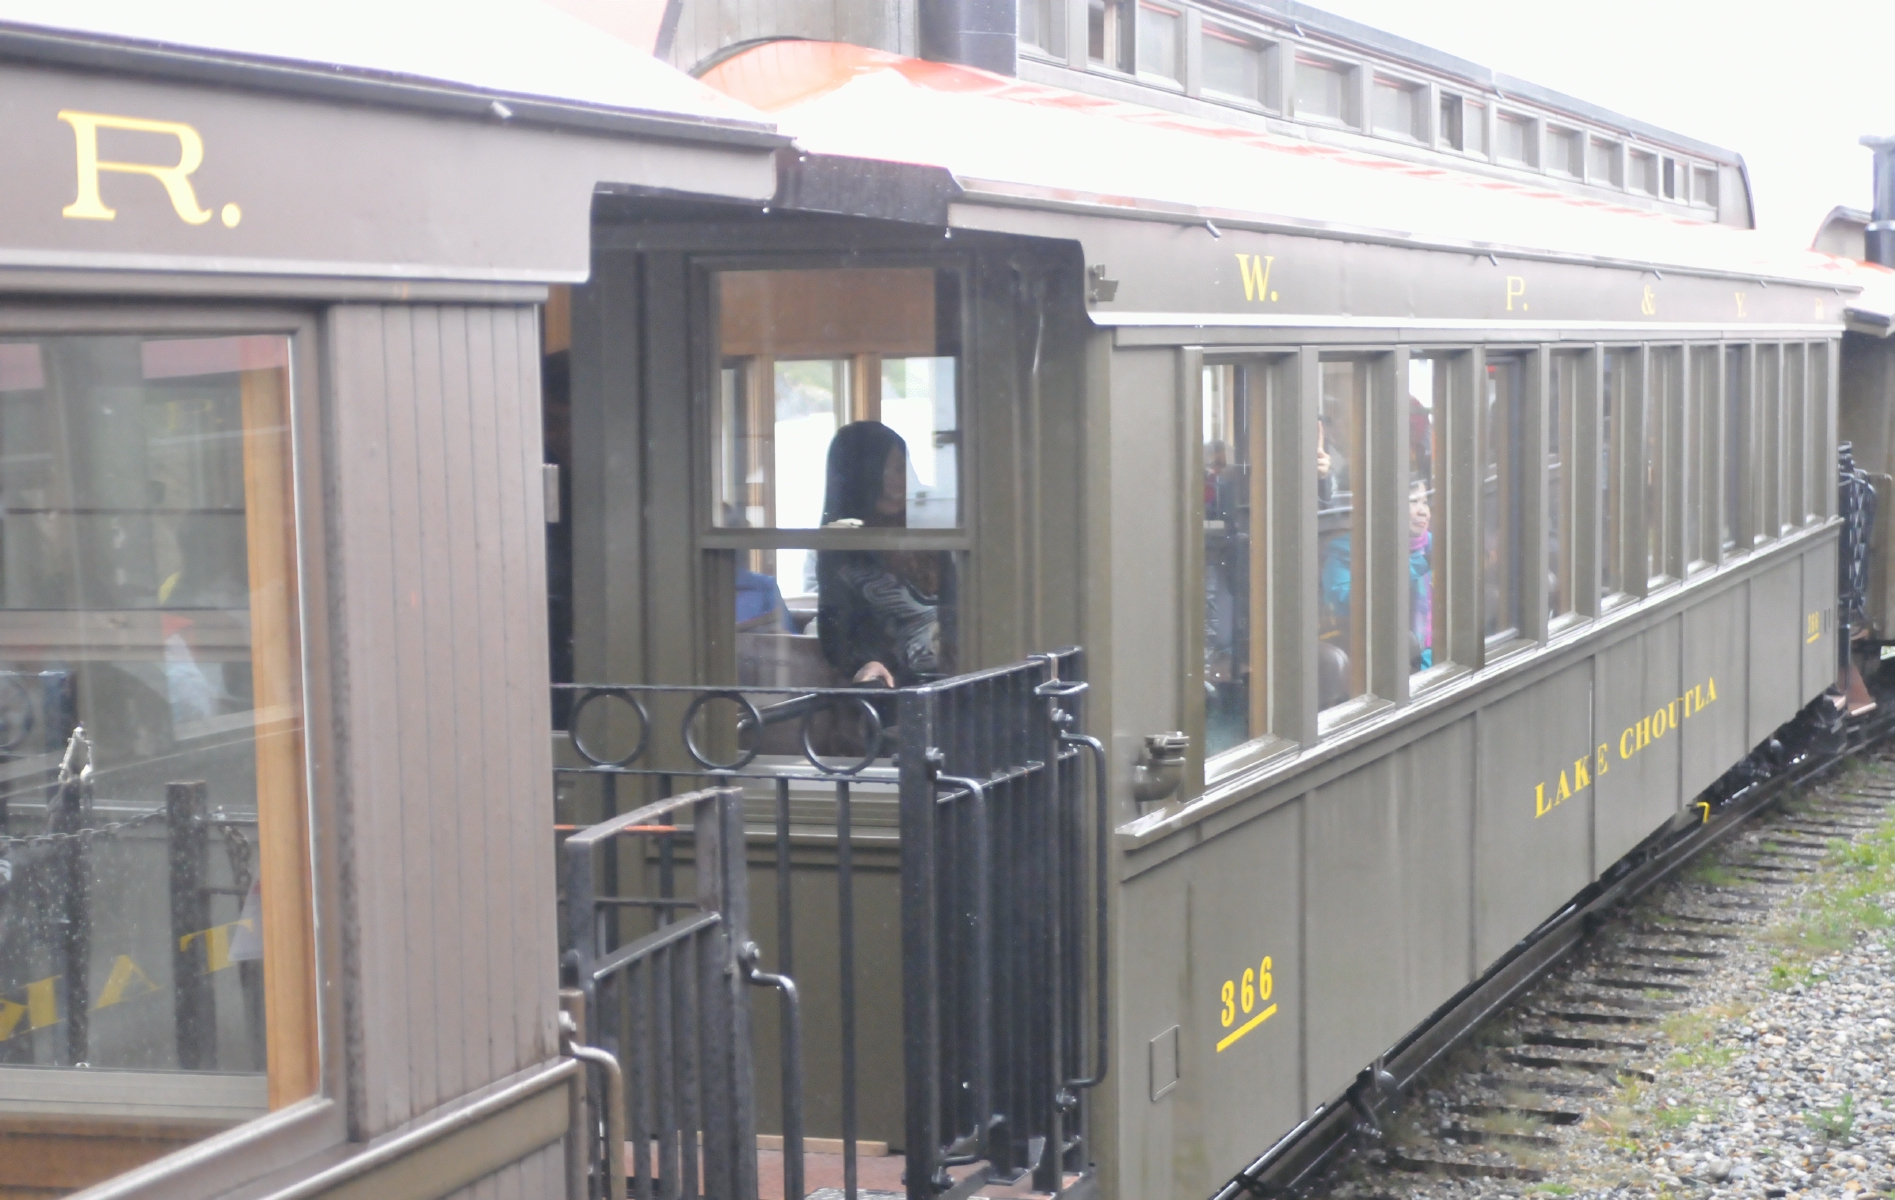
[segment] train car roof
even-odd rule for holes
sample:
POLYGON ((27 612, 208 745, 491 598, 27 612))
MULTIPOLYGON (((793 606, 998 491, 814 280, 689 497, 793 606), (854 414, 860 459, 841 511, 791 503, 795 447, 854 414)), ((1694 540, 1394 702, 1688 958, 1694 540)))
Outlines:
POLYGON ((126 72, 450 111, 492 113, 539 123, 755 144, 782 144, 768 117, 605 32, 540 0, 464 0, 450 7, 399 0, 329 0, 317 5, 262 4, 249 0, 0 0, 0 57, 126 72))
POLYGON ((957 204, 1011 205, 1306 234, 1414 247, 1786 282, 1852 290, 1859 285, 1855 263, 1780 244, 1754 232, 1445 168, 1402 161, 999 76, 966 66, 917 60, 851 45, 780 40, 737 54, 703 74, 704 81, 770 114, 803 151, 925 165, 948 170, 960 188, 957 204))

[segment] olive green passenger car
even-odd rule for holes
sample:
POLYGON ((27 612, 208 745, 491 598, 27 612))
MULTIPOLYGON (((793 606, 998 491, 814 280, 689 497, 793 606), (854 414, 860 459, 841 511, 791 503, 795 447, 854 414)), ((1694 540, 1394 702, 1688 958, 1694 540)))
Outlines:
MULTIPOLYGON (((555 603, 573 633, 566 680, 750 697, 737 757, 664 775, 746 786, 750 923, 767 967, 793 931, 807 1104, 779 1098, 776 1002, 755 1003, 758 1132, 778 1135, 792 1107, 810 1137, 857 1140, 861 1171, 905 1155, 908 1195, 967 1194, 972 1163, 1087 1195, 1208 1197, 1314 1113, 1335 1110, 1359 1075, 1631 851, 1688 818, 1691 800, 1836 681, 1836 403, 1842 330, 1864 301, 1855 264, 1772 248, 1751 231, 1736 156, 1542 93, 1481 91, 1459 63, 1273 16, 1268 5, 1205 5, 1182 29, 1238 22, 1278 64, 1344 66, 1372 116, 1383 77, 1405 80, 1415 136, 1298 134, 1284 110, 1269 120, 1100 67, 1020 54, 1017 78, 833 38, 725 46, 698 64, 702 80, 764 112, 795 142, 770 211, 625 198, 598 207, 592 280, 574 293, 552 453, 570 472, 570 592, 555 603), (930 662, 893 681, 911 688, 1069 643, 1085 648, 1085 726, 1105 744, 1104 828, 1106 921, 1062 926, 1083 948, 1059 968, 1062 1045, 1050 1070, 1070 1081, 1061 1153, 1012 1101, 971 1116, 957 1097, 1045 1049, 996 1035, 992 1066, 948 1043, 932 1064, 914 980, 954 981, 954 966, 914 964, 917 904, 893 766, 840 789, 817 752, 756 735, 798 689, 813 704, 881 661, 848 639, 846 562, 873 563, 938 615, 930 662), (1451 145, 1442 99, 1530 128, 1532 164, 1451 145), (854 966, 836 966, 835 889, 852 872, 854 966), (849 479, 880 468, 892 464, 884 508, 848 507, 849 479), (1098 1082, 1091 1039, 1102 1019, 1109 1072, 1098 1082)), ((1000 955, 1029 928, 1003 906, 987 914, 1000 955)), ((941 990, 937 1026, 948 1040, 968 1000, 941 990)), ((623 868, 649 884, 653 850, 623 868)))

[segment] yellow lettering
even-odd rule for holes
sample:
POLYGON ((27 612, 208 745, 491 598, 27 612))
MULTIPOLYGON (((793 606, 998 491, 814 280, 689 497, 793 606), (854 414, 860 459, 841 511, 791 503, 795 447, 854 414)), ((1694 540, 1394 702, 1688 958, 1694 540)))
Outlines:
POLYGON ((1741 318, 1747 316, 1745 304, 1746 296, 1745 292, 1734 292, 1737 311, 1737 315, 1741 318))
POLYGON ((1550 810, 1550 806, 1546 803, 1545 794, 1545 784, 1542 782, 1536 785, 1536 818, 1543 816, 1550 810))
POLYGON ((57 1003, 57 984, 60 977, 56 976, 29 983, 26 988, 26 1005, 29 1029, 35 1030, 58 1023, 59 1018, 57 1003))
POLYGON ((1637 732, 1635 750, 1641 750, 1650 744, 1651 738, 1650 718, 1640 718, 1636 728, 1637 732))
POLYGON ((1527 306, 1523 299, 1526 288, 1526 282, 1523 276, 1506 276, 1506 311, 1514 311, 1514 302, 1517 298, 1522 300, 1521 311, 1527 311, 1527 306))
POLYGON ((200 938, 204 939, 206 961, 205 972, 209 974, 231 966, 229 954, 231 931, 243 922, 234 922, 183 935, 179 940, 179 951, 188 951, 192 943, 200 938))
POLYGON ((1708 687, 1707 702, 1714 702, 1717 698, 1717 694, 1715 688, 1715 680, 1713 676, 1708 679, 1708 687))
POLYGON ((1246 968, 1243 974, 1241 984, 1241 1005, 1243 1012, 1247 1015, 1253 1011, 1256 1003, 1255 976, 1254 971, 1250 968, 1246 968))
POLYGON ((211 211, 200 207, 189 177, 203 163, 204 149, 202 138, 193 127, 182 123, 66 110, 58 113, 56 118, 71 125, 75 135, 77 168, 77 195, 73 203, 61 210, 66 219, 115 220, 116 210, 105 205, 100 194, 100 172, 113 172, 148 176, 157 180, 164 188, 179 219, 196 226, 210 220, 211 211), (169 165, 102 160, 99 156, 98 132, 101 128, 173 136, 180 142, 178 163, 169 165))
POLYGON ((1588 756, 1582 756, 1575 761, 1573 772, 1573 787, 1575 791, 1582 790, 1590 784, 1590 776, 1588 770, 1588 756))
POLYGON ((1596 756, 1596 774, 1602 776, 1608 771, 1608 752, 1609 743, 1602 743, 1597 747, 1596 756))
POLYGON ((1655 295, 1651 286, 1647 285, 1643 287, 1643 296, 1641 304, 1641 312, 1645 315, 1655 315, 1655 295))
POLYGON ((1668 707, 1662 707, 1656 710, 1650 719, 1653 739, 1662 738, 1669 728, 1668 707))
POLYGON ((1260 1000, 1269 1000, 1273 991, 1273 957, 1266 955, 1262 959, 1258 981, 1258 995, 1260 1000))
POLYGON ((1695 685, 1693 689, 1694 702, 1694 711, 1702 711, 1706 703, 1703 686, 1701 685, 1695 685))
POLYGON ((1566 773, 1563 769, 1559 774, 1558 789, 1555 804, 1560 803, 1570 798, 1571 794, 1566 773))
POLYGON ((1236 1013, 1235 1004, 1235 986, 1233 981, 1227 980, 1223 983, 1221 991, 1222 1009, 1220 1015, 1221 1024, 1225 1027, 1229 1027, 1234 1021, 1236 1013))
POLYGON ((1253 255, 1238 253, 1237 258, 1247 300, 1256 301, 1266 301, 1273 298, 1268 288, 1275 256, 1253 255))
POLYGON ((1621 735, 1619 742, 1619 756, 1622 760, 1629 759, 1635 749, 1628 749, 1628 742, 1635 739, 1636 731, 1634 727, 1628 727, 1621 735))
POLYGON ((114 961, 106 982, 94 1007, 95 1010, 115 1005, 127 998, 127 990, 135 981, 142 989, 134 995, 154 994, 160 990, 128 955, 119 955, 114 961))

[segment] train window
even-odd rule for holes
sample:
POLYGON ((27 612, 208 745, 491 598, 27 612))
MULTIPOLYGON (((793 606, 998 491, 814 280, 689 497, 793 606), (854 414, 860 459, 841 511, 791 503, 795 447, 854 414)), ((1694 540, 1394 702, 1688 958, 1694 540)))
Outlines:
POLYGON ((1684 459, 1686 475, 1680 535, 1688 575, 1716 560, 1716 549, 1705 544, 1706 516, 1716 512, 1718 387, 1718 350, 1714 347, 1697 347, 1690 349, 1690 387, 1687 395, 1684 427, 1686 440, 1684 459))
POLYGON ((0 556, 0 759, 0 1064, 11 1069, 9 1100, 24 1114, 55 1115, 114 1156, 95 1179, 313 1093, 317 1085, 314 961, 292 453, 290 339, 284 336, 74 336, 0 340, 0 492, 6 499, 4 554, 0 556), (157 1105, 141 1122, 122 1118, 134 1093, 157 1105))
POLYGON ((1679 173, 1677 160, 1667 156, 1662 159, 1662 194, 1666 199, 1679 199, 1678 182, 1679 173))
POLYGON ((889 268, 724 271, 713 276, 718 311, 720 388, 715 410, 712 524, 727 529, 821 531, 823 542, 760 538, 732 563, 739 683, 818 686, 857 679, 904 682, 944 672, 953 658, 956 564, 948 551, 916 545, 914 532, 960 527, 959 276, 949 269, 889 268))
POLYGON ((1750 473, 1745 462, 1744 450, 1750 427, 1750 375, 1745 346, 1732 346, 1725 349, 1723 433, 1723 502, 1720 513, 1720 549, 1727 554, 1735 551, 1744 532, 1744 485, 1750 473))
POLYGON ((1410 619, 1408 624, 1410 671, 1422 673, 1446 661, 1447 635, 1446 589, 1437 582, 1446 578, 1438 521, 1445 516, 1446 448, 1444 438, 1447 426, 1445 412, 1449 390, 1449 358, 1410 358, 1408 386, 1408 550, 1410 619))
POLYGON ((1268 48, 1255 40, 1234 32, 1207 25, 1203 30, 1202 49, 1203 88, 1209 92, 1251 103, 1261 103, 1268 107, 1275 107, 1275 89, 1270 78, 1268 48))
POLYGON ((1204 367, 1202 397, 1206 754, 1211 757, 1267 732, 1267 539, 1261 535, 1261 516, 1266 510, 1263 474, 1272 373, 1268 368, 1223 364, 1204 367))
POLYGON ((1782 350, 1784 440, 1784 479, 1781 527, 1786 532, 1805 523, 1808 510, 1806 479, 1807 468, 1806 451, 1808 440, 1806 409, 1806 380, 1807 358, 1803 344, 1788 344, 1782 350))
POLYGON ((1426 90, 1421 84, 1377 75, 1373 82, 1372 126, 1376 134, 1423 141, 1426 135, 1425 122, 1426 90))
POLYGON ((1183 15, 1178 11, 1140 3, 1137 12, 1136 48, 1137 74, 1173 82, 1182 79, 1183 15))
POLYGON ((1295 117, 1347 125, 1358 124, 1354 96, 1354 68, 1344 63, 1298 54, 1294 66, 1294 97, 1295 117))
POLYGON ((1458 151, 1467 149, 1463 122, 1465 111, 1463 98, 1449 93, 1442 93, 1439 98, 1438 137, 1441 146, 1458 151))
POLYGON ((1754 349, 1757 381, 1755 406, 1757 435, 1751 439, 1751 451, 1754 464, 1750 529, 1754 531, 1753 543, 1760 544, 1772 539, 1781 532, 1783 467, 1782 374, 1781 346, 1759 345, 1754 349))
POLYGON ((1485 105, 1469 100, 1463 100, 1461 105, 1463 142, 1460 148, 1469 154, 1485 157, 1488 151, 1486 118, 1487 110, 1485 105))
POLYGON ((1537 167, 1539 163, 1539 141, 1536 121, 1531 116, 1501 111, 1496 120, 1496 156, 1501 163, 1519 166, 1537 167))
POLYGON ((1589 182, 1615 187, 1624 187, 1624 178, 1623 143, 1597 138, 1589 138, 1587 148, 1587 167, 1586 174, 1589 182))
POLYGON ((1674 552, 1677 547, 1676 501, 1681 495, 1680 462, 1676 455, 1682 395, 1682 350, 1674 346, 1650 350, 1648 387, 1644 412, 1646 431, 1644 497, 1645 540, 1644 553, 1649 588, 1681 574, 1681 560, 1674 552))
POLYGON ((1624 564, 1628 557, 1623 502, 1627 483, 1624 469, 1628 447, 1636 454, 1639 447, 1638 432, 1624 419, 1636 364, 1636 351, 1612 350, 1607 352, 1600 411, 1599 442, 1601 599, 1619 596, 1629 591, 1624 564))
POLYGON ((1577 130, 1548 126, 1545 136, 1545 169, 1549 172, 1577 178, 1583 177, 1585 168, 1585 152, 1584 135, 1577 130))
POLYGON ((1320 708, 1327 709, 1367 693, 1367 605, 1359 602, 1367 558, 1366 529, 1357 500, 1367 459, 1369 364, 1347 359, 1321 363, 1321 404, 1317 445, 1319 634, 1318 687, 1320 708))
POLYGON ((1548 615, 1553 624, 1575 613, 1578 604, 1574 531, 1577 504, 1575 472, 1569 469, 1574 448, 1581 444, 1576 435, 1585 357, 1574 353, 1557 353, 1551 356, 1547 416, 1547 519, 1546 542, 1548 562, 1548 615))
POLYGON ((1691 201, 1694 205, 1716 208, 1718 203, 1718 183, 1716 169, 1711 167, 1694 166, 1691 171, 1692 178, 1691 201))
POLYGON ((1832 476, 1827 453, 1829 438, 1829 382, 1828 365, 1830 350, 1828 343, 1811 343, 1807 349, 1807 374, 1806 513, 1806 524, 1826 519, 1832 494, 1832 476))
POLYGON ((1066 54, 1066 13, 1065 0, 1020 0, 1018 12, 1018 36, 1022 46, 1041 51, 1054 58, 1064 59, 1066 54))
POLYGON ((1088 55, 1093 63, 1130 74, 1134 66, 1133 44, 1134 24, 1131 10, 1132 0, 1088 0, 1088 55))
POLYGON ((1633 151, 1628 156, 1629 187, 1633 190, 1649 195, 1656 195, 1659 191, 1659 166, 1657 156, 1649 152, 1633 151))
POLYGON ((1522 572, 1524 568, 1527 430, 1524 359, 1510 356, 1488 358, 1483 414, 1480 513, 1484 549, 1483 630, 1491 646, 1515 639, 1525 625, 1522 609, 1522 572))

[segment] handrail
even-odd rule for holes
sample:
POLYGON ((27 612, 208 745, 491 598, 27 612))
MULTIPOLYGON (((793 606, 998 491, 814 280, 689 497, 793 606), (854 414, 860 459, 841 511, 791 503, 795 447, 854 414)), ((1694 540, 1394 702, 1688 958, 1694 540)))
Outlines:
POLYGON ((609 1197, 624 1197, 627 1193, 627 1182, 624 1161, 627 1122, 624 1097, 623 1074, 616 1057, 604 1050, 574 1042, 568 1046, 568 1052, 572 1057, 599 1067, 606 1075, 606 1133, 605 1163, 609 1197))
POLYGON ((971 923, 976 933, 976 958, 974 992, 977 1011, 975 1102, 977 1124, 974 1133, 982 1157, 991 1157, 990 1134, 993 1126, 992 997, 994 983, 992 941, 996 930, 991 916, 991 847, 988 822, 987 783, 971 778, 937 774, 934 781, 962 788, 973 803, 975 831, 974 911, 971 923))
POLYGON ((747 981, 754 985, 777 989, 783 998, 784 1015, 782 1088, 783 1092, 783 1196, 803 1198, 805 1164, 802 1113, 803 1084, 800 1027, 800 998, 795 982, 787 975, 762 971, 757 965, 761 957, 761 948, 754 942, 746 942, 739 953, 747 981))
POLYGON ((1062 733, 1059 738, 1063 744, 1087 746, 1092 752, 1094 761, 1096 812, 1094 836, 1095 860, 1096 951, 1097 1057, 1091 1073, 1083 1077, 1066 1081, 1064 1087, 1074 1090, 1092 1088, 1105 1079, 1109 1065, 1110 1034, 1108 1029, 1110 997, 1109 979, 1110 943, 1108 924, 1109 896, 1107 842, 1110 816, 1106 750, 1101 741, 1089 735, 1062 733))

